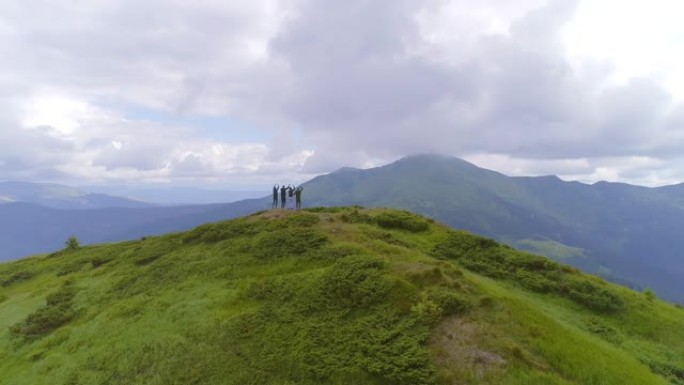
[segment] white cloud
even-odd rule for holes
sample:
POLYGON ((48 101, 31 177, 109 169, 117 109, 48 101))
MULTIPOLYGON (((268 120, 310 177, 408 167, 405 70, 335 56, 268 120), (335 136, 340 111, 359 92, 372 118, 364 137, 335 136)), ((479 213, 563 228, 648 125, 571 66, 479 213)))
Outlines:
POLYGON ((684 3, 676 0, 654 0, 649 2, 608 0, 582 1, 572 21, 568 25, 564 33, 566 48, 572 62, 580 64, 588 60, 609 62, 616 70, 604 80, 615 83, 624 83, 632 76, 657 76, 668 90, 681 100, 684 96, 684 28, 680 15, 684 13, 684 3))
POLYGON ((679 150, 684 143, 684 108, 677 100, 684 94, 683 31, 677 19, 682 6, 672 1, 640 2, 544 0, 487 0, 475 3, 464 0, 352 0, 342 3, 301 0, 210 1, 104 0, 97 1, 0 2, 0 112, 4 120, 0 126, 0 168, 3 178, 107 180, 183 180, 240 182, 248 180, 271 183, 273 178, 301 179, 342 166, 370 166, 414 152, 440 152, 481 160, 483 164, 518 175, 548 173, 587 181, 602 177, 652 184, 684 179, 679 150), (206 135, 206 126, 175 123, 172 116, 230 118, 247 122, 264 140, 221 140, 206 135))

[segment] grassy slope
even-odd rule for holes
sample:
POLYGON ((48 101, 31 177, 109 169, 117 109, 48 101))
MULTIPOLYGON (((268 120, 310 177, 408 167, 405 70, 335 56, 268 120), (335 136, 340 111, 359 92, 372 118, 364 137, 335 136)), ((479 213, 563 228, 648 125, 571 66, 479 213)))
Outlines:
POLYGON ((456 232, 401 211, 346 209, 313 210, 297 213, 278 210, 235 220, 202 226, 190 232, 115 244, 99 245, 0 265, 0 378, 4 384, 336 384, 684 384, 684 310, 582 274, 573 269, 461 232, 456 232))

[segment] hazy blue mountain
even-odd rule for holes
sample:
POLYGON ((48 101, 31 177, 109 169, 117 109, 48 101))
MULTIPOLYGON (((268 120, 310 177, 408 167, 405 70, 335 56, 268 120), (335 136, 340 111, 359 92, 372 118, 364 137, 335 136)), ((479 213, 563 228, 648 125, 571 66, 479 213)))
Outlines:
POLYGON ((88 193, 75 188, 57 184, 20 182, 0 182, 0 203, 7 203, 16 202, 31 203, 53 208, 72 209, 91 209, 115 207, 126 208, 138 208, 155 206, 152 204, 137 200, 98 193, 88 193))
POLYGON ((345 168, 333 173, 315 178, 306 184, 304 198, 306 206, 327 205, 354 205, 402 208, 429 216, 453 227, 465 229, 535 252, 547 255, 638 289, 649 287, 664 298, 684 302, 684 239, 681 235, 684 223, 684 185, 650 188, 617 183, 602 182, 591 185, 575 182, 566 182, 554 176, 536 177, 511 177, 478 167, 460 159, 433 155, 409 156, 386 166, 365 170, 345 168))
POLYGON ((264 195, 264 191, 248 190, 240 190, 230 186, 215 187, 210 187, 179 185, 129 185, 120 186, 118 185, 96 186, 90 186, 86 187, 89 191, 98 192, 105 192, 112 195, 132 197, 144 201, 162 205, 179 205, 202 204, 226 203, 259 197, 264 195))
POLYGON ((262 200, 247 200, 239 203, 203 205, 141 208, 69 209, 54 209, 31 203, 12 203, 0 204, 0 261, 14 259, 33 254, 51 252, 61 249, 69 236, 74 235, 84 244, 126 240, 178 231, 187 230, 204 223, 241 216, 265 208, 262 200))

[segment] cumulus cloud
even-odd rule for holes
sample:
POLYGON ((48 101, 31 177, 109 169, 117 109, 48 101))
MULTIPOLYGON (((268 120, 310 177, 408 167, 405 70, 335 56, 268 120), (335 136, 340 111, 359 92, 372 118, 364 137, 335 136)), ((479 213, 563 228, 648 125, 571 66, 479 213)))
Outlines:
MULTIPOLYGON (((509 22, 485 26, 479 35, 469 32, 451 39, 423 39, 420 22, 414 16, 435 3, 419 2, 370 2, 359 0, 332 9, 312 1, 301 8, 299 18, 293 20, 273 42, 274 54, 289 63, 292 89, 284 106, 286 115, 296 118, 316 139, 319 150, 307 166, 313 170, 362 161, 356 154, 395 157, 408 153, 437 151, 464 156, 481 153, 501 154, 520 159, 586 159, 619 158, 632 164, 634 158, 672 156, 682 144, 681 106, 673 102, 669 91, 655 77, 641 76, 620 84, 596 81, 610 74, 610 67, 588 62, 573 65, 564 54, 564 28, 571 20, 579 1, 528 2, 524 11, 508 9, 509 22)), ((465 5, 459 9, 467 14, 465 2, 455 1, 448 6, 465 5)), ((486 2, 484 9, 496 2, 486 2)))
POLYGON ((352 0, 341 2, 256 0, 248 2, 206 1, 201 2, 104 0, 89 2, 7 2, 0 4, 0 52, 5 59, 0 64, 0 110, 3 114, 0 164, 1 178, 56 178, 170 180, 176 179, 265 181, 282 176, 299 180, 343 166, 374 165, 416 152, 440 152, 464 157, 515 175, 552 173, 585 181, 601 177, 656 184, 684 178, 679 148, 684 144, 684 108, 657 75, 645 73, 615 83, 616 67, 605 58, 568 56, 567 29, 587 0, 485 0, 475 3, 464 0, 352 0), (161 111, 168 116, 205 116, 244 119, 264 140, 222 140, 208 137, 201 125, 189 126, 153 116, 135 116, 135 110, 161 111), (31 149, 16 151, 31 142, 31 149))

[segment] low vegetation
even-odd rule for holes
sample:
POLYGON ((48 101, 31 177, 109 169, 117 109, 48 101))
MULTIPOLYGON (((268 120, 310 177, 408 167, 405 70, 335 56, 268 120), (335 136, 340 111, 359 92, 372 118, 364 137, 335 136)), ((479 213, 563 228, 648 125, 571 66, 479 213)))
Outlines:
POLYGON ((446 239, 436 245, 433 254, 439 258, 455 260, 461 265, 472 271, 494 278, 510 281, 529 290, 541 293, 554 293, 568 298, 595 310, 609 312, 615 312, 624 308, 624 301, 618 293, 614 285, 610 285, 599 279, 580 274, 577 270, 553 261, 547 258, 518 251, 489 239, 475 236, 469 233, 456 231, 450 233, 446 239))
POLYGON ((0 376, 3 384, 442 384, 664 384, 684 384, 684 311, 647 293, 632 292, 539 256, 517 251, 488 239, 449 229, 408 212, 355 207, 310 209, 299 212, 273 210, 234 220, 204 225, 189 232, 114 244, 77 247, 53 256, 38 256, 0 265, 0 376))

